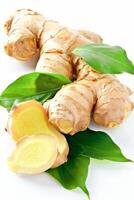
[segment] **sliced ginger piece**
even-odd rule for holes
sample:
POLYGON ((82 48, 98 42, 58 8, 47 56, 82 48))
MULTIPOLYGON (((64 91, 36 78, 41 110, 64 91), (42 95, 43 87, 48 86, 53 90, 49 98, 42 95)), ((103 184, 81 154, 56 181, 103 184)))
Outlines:
POLYGON ((48 120, 48 118, 45 110, 42 105, 38 102, 34 100, 30 100, 25 102, 17 104, 11 111, 8 123, 8 129, 10 133, 11 133, 14 140, 18 142, 20 140, 24 137, 34 135, 45 135, 45 134, 53 136, 57 142, 58 154, 57 160, 55 161, 54 166, 55 167, 56 167, 62 164, 67 160, 67 156, 69 151, 68 144, 64 135, 63 135, 58 131, 56 129, 48 120))
POLYGON ((24 138, 16 145, 16 149, 13 152, 11 156, 8 161, 9 167, 13 172, 19 173, 34 174, 43 172, 51 168, 55 161, 57 157, 57 143, 53 136, 47 135, 39 135, 37 136, 32 136, 24 138))

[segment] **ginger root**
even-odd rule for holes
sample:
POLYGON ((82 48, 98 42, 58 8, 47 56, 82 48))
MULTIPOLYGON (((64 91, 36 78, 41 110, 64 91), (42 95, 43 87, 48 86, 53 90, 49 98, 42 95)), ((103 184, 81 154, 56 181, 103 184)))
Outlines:
POLYGON ((8 126, 8 131, 12 134, 12 138, 17 142, 28 136, 37 135, 49 135, 53 137, 56 141, 57 145, 57 151, 58 153, 54 163, 53 162, 53 167, 56 167, 62 164, 67 161, 67 158, 69 150, 68 144, 65 138, 61 133, 57 131, 53 125, 49 122, 48 123, 48 118, 46 114, 45 110, 41 104, 34 100, 30 100, 25 102, 17 104, 11 111, 9 115, 8 126))
POLYGON ((8 36, 8 40, 5 46, 5 50, 8 55, 20 60, 28 60, 32 58, 39 50, 40 56, 36 69, 38 71, 40 71, 60 73, 70 78, 71 79, 73 75, 73 71, 72 67, 71 58, 66 52, 71 52, 72 47, 74 47, 84 43, 89 43, 89 38, 94 42, 98 42, 102 40, 99 36, 94 33, 90 32, 86 32, 78 31, 71 30, 61 25, 57 22, 46 18, 42 15, 38 13, 28 9, 21 9, 23 10, 18 10, 11 16, 9 18, 5 23, 5 29, 8 36))
POLYGON ((27 137, 18 142, 15 149, 12 154, 8 160, 8 164, 10 169, 15 172, 18 173, 34 174, 43 172, 51 168, 55 161, 57 157, 58 152, 57 151, 57 143, 54 137, 53 137, 49 135, 36 135, 28 137, 27 137))
POLYGON ((98 43, 102 43, 102 38, 98 35, 89 31, 79 30, 72 30, 65 27, 54 21, 49 20, 42 15, 31 10, 22 9, 17 11, 9 18, 5 24, 5 28, 8 36, 8 41, 5 48, 7 54, 21 60, 28 60, 34 56, 39 50, 40 56, 35 71, 59 73, 64 75, 71 79, 75 73, 77 80, 74 82, 65 86, 58 92, 52 100, 44 104, 50 122, 56 126, 58 130, 62 131, 64 133, 68 133, 72 135, 77 132, 85 129, 89 126, 91 113, 93 113, 93 117, 96 123, 108 127, 114 127, 122 122, 133 108, 131 101, 129 100, 130 90, 119 82, 115 76, 102 74, 95 71, 82 60, 76 56, 72 54, 72 51, 75 47, 93 42, 98 43))
POLYGON ((128 98, 131 93, 129 89, 121 84, 114 76, 110 75, 103 75, 92 73, 84 78, 85 79, 78 80, 68 85, 62 87, 61 91, 58 91, 54 98, 45 103, 44 106, 49 114, 49 118, 50 122, 54 124, 61 132, 68 134, 68 133, 72 135, 80 131, 84 130, 88 127, 90 123, 90 118, 93 109, 93 118, 96 123, 110 128, 114 127, 121 123, 127 116, 133 107, 132 103, 128 98))

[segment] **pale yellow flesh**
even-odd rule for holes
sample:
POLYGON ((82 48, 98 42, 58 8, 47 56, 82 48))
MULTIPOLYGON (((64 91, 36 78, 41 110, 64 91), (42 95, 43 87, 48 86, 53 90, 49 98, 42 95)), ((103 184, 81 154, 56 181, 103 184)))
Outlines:
POLYGON ((34 100, 30 100, 19 104, 15 107, 13 109, 10 114, 9 125, 9 132, 13 133, 12 134, 12 136, 15 141, 19 141, 21 139, 26 136, 34 135, 38 135, 43 134, 52 135, 57 141, 59 153, 60 153, 64 152, 67 145, 66 139, 65 138, 62 134, 57 131, 53 125, 51 125, 46 114, 45 110, 41 104, 34 100))
POLYGON ((68 120, 66 120, 62 119, 64 120, 60 119, 59 122, 58 126, 60 130, 64 132, 64 134, 67 134, 71 132, 73 128, 73 123, 72 122, 68 120))
POLYGON ((57 157, 57 145, 56 141, 53 136, 47 135, 37 135, 39 136, 35 136, 27 137, 23 139, 17 144, 16 148, 13 152, 11 156, 8 161, 9 168, 14 172, 19 173, 31 174, 35 174, 43 172, 51 168, 55 161, 57 157))

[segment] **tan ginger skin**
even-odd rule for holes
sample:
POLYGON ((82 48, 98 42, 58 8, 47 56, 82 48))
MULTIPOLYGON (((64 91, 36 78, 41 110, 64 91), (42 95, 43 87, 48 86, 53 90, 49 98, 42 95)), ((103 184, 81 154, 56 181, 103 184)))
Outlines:
POLYGON ((74 73, 76 74, 77 80, 70 84, 62 87, 61 91, 58 91, 54 98, 44 104, 49 118, 49 121, 57 127, 61 132, 73 135, 77 132, 85 129, 89 126, 91 113, 93 114, 93 118, 96 123, 108 127, 114 127, 121 123, 132 109, 133 108, 132 103, 129 99, 131 92, 128 88, 119 82, 115 76, 107 74, 102 74, 89 67, 83 60, 72 54, 72 50, 76 47, 84 44, 93 43, 101 43, 102 41, 101 37, 94 33, 87 31, 77 31, 66 28, 55 21, 49 20, 40 14, 31 10, 23 9, 15 12, 5 23, 5 27, 8 37, 8 41, 5 46, 5 50, 7 54, 20 60, 30 60, 37 52, 41 53, 36 67, 36 71, 43 72, 61 73, 70 79, 72 79, 74 73))

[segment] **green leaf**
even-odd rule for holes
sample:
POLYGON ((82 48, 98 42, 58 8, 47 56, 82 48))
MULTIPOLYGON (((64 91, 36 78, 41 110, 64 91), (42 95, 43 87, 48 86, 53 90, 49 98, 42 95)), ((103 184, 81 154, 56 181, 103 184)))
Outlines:
POLYGON ((125 50, 118 46, 112 46, 105 44, 88 44, 75 48, 73 52, 73 53, 79 56, 89 65, 97 71, 106 74, 120 74, 124 72, 131 73, 129 74, 134 74, 134 66, 133 64, 128 58, 125 50))
POLYGON ((74 189, 78 187, 82 189, 81 190, 88 196, 89 199, 89 193, 87 189, 85 184, 87 176, 88 176, 88 168, 90 160, 89 158, 81 156, 77 156, 73 157, 69 157, 68 162, 62 165, 57 168, 48 170, 47 172, 53 177, 61 183, 63 187, 70 190, 74 189))
POLYGON ((5 107, 9 110, 10 110, 13 104, 23 101, 31 99, 35 99, 41 102, 44 102, 49 99, 53 97, 56 93, 62 86, 62 85, 69 84, 71 81, 62 75, 61 74, 45 73, 34 72, 22 76, 9 85, 2 93, 0 97, 0 105, 4 106, 5 107))
POLYGON ((103 159, 120 162, 128 162, 132 160, 127 159, 122 153, 120 149, 112 140, 106 133, 99 131, 95 131, 88 129, 86 130, 78 133, 72 137, 67 135, 66 137, 68 141, 70 150, 70 156, 78 156, 78 155, 90 158, 90 157, 93 158, 103 160, 103 159))
POLYGON ((86 130, 78 133, 73 136, 66 135, 66 138, 68 142, 69 146, 69 157, 68 162, 61 166, 57 168, 48 170, 47 172, 62 184, 63 187, 70 190, 78 187, 81 188, 84 193, 87 194, 87 195, 89 199, 89 193, 86 187, 86 186, 85 182, 88 175, 88 167, 90 159, 91 158, 93 158, 103 160, 103 159, 120 162, 128 162, 132 160, 127 159, 122 153, 120 149, 112 140, 106 133, 99 131, 95 131, 88 129, 86 130))

